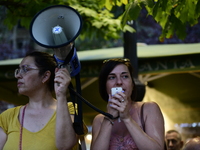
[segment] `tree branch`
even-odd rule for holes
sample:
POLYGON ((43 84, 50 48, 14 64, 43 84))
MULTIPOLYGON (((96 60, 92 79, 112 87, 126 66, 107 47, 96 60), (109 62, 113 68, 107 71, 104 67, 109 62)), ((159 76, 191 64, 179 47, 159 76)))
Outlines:
POLYGON ((21 7, 23 7, 27 4, 23 4, 19 2, 5 1, 0 1, 0 5, 7 7, 10 6, 21 7))

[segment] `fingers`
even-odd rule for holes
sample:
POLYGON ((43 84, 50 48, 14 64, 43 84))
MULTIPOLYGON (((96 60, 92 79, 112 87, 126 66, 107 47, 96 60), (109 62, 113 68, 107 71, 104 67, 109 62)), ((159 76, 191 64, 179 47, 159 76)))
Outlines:
POLYGON ((59 84, 57 85, 64 84, 62 85, 69 84, 71 80, 71 77, 67 69, 66 68, 62 68, 60 69, 56 68, 55 71, 55 77, 54 82, 57 83, 59 84))
POLYGON ((60 69, 57 70, 56 68, 55 72, 56 70, 55 74, 55 78, 59 78, 57 79, 61 78, 62 79, 71 78, 69 73, 67 69, 64 68, 60 69))
POLYGON ((123 92, 119 92, 117 93, 111 97, 117 100, 121 103, 125 101, 126 100, 126 96, 123 92))
POLYGON ((124 112, 127 106, 128 102, 126 95, 122 92, 118 92, 118 93, 112 96, 109 96, 109 104, 111 108, 115 109, 120 112, 124 112))
POLYGON ((127 101, 123 99, 124 100, 120 100, 112 98, 112 99, 109 100, 109 103, 110 107, 111 107, 118 110, 119 111, 121 111, 126 108, 127 102, 127 101))
POLYGON ((122 92, 120 92, 116 93, 117 94, 111 96, 109 100, 109 104, 111 108, 117 110, 118 112, 119 117, 123 120, 125 118, 131 117, 130 116, 130 112, 129 114, 130 109, 129 104, 130 104, 128 100, 126 95, 122 92))
POLYGON ((107 106, 107 112, 115 117, 119 115, 118 112, 119 111, 112 106, 117 105, 113 103, 112 104, 112 99, 111 101, 112 97, 109 93, 109 98, 107 106))
POLYGON ((70 77, 69 71, 65 68, 56 68, 55 71, 55 75, 60 75, 64 74, 65 75, 69 75, 70 77))

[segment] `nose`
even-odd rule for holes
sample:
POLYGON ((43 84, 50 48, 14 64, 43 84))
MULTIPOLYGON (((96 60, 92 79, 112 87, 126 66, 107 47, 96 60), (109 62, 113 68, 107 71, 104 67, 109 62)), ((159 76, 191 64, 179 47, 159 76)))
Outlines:
POLYGON ((117 79, 116 82, 116 84, 119 85, 117 86, 122 85, 122 79, 119 77, 115 78, 117 79))
POLYGON ((14 78, 18 78, 17 79, 22 77, 21 74, 21 72, 16 73, 16 71, 14 75, 16 77, 14 78))
POLYGON ((19 73, 15 75, 15 79, 16 77, 17 79, 21 77, 21 74, 19 73))
POLYGON ((173 144, 171 140, 169 142, 169 146, 173 146, 173 144))

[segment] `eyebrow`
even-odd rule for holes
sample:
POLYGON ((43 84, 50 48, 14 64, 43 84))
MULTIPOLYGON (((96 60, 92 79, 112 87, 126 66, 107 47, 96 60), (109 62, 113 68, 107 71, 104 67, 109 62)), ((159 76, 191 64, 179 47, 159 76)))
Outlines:
POLYGON ((26 67, 30 65, 28 65, 19 65, 19 67, 26 67))
MULTIPOLYGON (((120 74, 128 74, 128 72, 123 72, 120 74)), ((115 75, 115 73, 110 73, 107 75, 115 75)))

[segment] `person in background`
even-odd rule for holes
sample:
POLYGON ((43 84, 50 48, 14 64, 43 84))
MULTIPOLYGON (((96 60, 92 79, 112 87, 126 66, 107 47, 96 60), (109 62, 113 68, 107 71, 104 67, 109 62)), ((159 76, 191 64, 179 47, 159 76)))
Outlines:
POLYGON ((187 142, 185 144, 183 147, 183 150, 200 150, 200 137, 199 136, 191 139, 187 142))
POLYGON ((136 96, 136 88, 133 77, 133 69, 129 59, 114 58, 114 59, 105 60, 99 76, 99 88, 100 94, 103 100, 107 101, 107 113, 111 114, 115 119, 112 119, 100 114, 95 117, 93 121, 92 128, 92 135, 91 150, 115 150, 119 149, 136 150, 146 150, 144 149, 153 150, 164 150, 164 121, 162 113, 158 105, 154 102, 138 102, 134 101, 136 96), (115 87, 122 87, 122 91, 115 94, 111 94, 111 89, 115 87))
POLYGON ((167 150, 181 150, 183 146, 184 142, 182 140, 181 135, 178 131, 174 130, 169 130, 166 132, 165 139, 167 147, 167 150))
POLYGON ((25 95, 29 98, 29 102, 23 106, 18 106, 7 110, 0 114, 0 149, 7 150, 15 149, 24 150, 43 150, 72 149, 76 149, 78 145, 78 138, 73 128, 73 117, 74 109, 73 105, 67 102, 66 92, 71 80, 69 72, 64 68, 60 69, 56 68, 57 64, 53 57, 47 53, 43 52, 39 52, 35 51, 27 55, 21 62, 18 69, 15 70, 15 76, 17 79, 17 85, 19 94, 25 95), (56 95, 56 100, 53 96, 53 92, 56 95))

